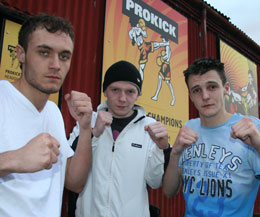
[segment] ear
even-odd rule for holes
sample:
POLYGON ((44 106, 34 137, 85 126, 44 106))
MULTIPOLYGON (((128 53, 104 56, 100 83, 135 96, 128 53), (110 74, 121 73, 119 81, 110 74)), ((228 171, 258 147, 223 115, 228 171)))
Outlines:
POLYGON ((105 89, 104 93, 103 93, 106 98, 107 98, 107 94, 105 89))
POLYGON ((226 82, 224 86, 224 95, 228 95, 229 91, 230 84, 228 83, 230 82, 226 82))
POLYGON ((18 57, 19 62, 23 64, 25 60, 25 53, 24 48, 20 45, 18 44, 16 47, 17 59, 18 57))

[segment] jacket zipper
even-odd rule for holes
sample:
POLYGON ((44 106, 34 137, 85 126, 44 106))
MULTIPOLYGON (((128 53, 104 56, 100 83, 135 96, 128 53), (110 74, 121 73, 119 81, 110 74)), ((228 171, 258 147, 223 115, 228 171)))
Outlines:
MULTIPOLYGON (((109 188, 108 192, 107 205, 107 215, 109 215, 111 206, 110 201, 110 191, 112 179, 112 170, 114 162, 114 155, 115 154, 113 153, 112 158, 110 169, 109 176, 110 176, 109 179, 109 188)), ((113 151, 114 152, 115 148, 115 141, 113 141, 112 149, 112 153, 113 151)))
POLYGON ((115 148, 115 142, 114 140, 112 148, 112 152, 114 152, 115 148))

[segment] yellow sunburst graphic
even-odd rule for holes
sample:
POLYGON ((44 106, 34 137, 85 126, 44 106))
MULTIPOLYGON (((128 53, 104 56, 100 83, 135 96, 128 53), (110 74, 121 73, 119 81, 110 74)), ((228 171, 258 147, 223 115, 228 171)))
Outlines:
POLYGON ((225 65, 225 70, 232 89, 237 92, 248 83, 248 72, 249 68, 248 64, 248 60, 238 52, 223 42, 221 40, 220 44, 221 54, 221 60, 225 65))

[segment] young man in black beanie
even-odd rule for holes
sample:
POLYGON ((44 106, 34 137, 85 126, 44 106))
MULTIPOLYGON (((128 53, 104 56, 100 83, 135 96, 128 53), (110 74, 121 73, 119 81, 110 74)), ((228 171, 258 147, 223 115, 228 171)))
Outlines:
MULTIPOLYGON (((162 179, 164 168, 164 160, 163 149, 168 148, 168 134, 165 126, 151 118, 147 117, 143 108, 134 104, 141 94, 142 81, 138 69, 132 64, 125 61, 119 61, 111 66, 106 72, 103 85, 103 92, 107 100, 98 106, 98 111, 93 119, 94 122, 92 144, 93 158, 92 167, 85 187, 79 196, 77 203, 76 216, 81 217, 105 216, 110 217, 150 217, 147 188, 147 184, 153 188, 157 188, 161 186, 162 179)), ((71 135, 70 141, 73 141, 77 133, 75 129, 71 135)))

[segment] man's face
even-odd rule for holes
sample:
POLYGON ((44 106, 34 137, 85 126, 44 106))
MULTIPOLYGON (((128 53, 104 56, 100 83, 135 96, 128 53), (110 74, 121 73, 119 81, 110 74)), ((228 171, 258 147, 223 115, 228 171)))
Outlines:
POLYGON ((73 43, 70 37, 66 34, 62 32, 50 33, 44 28, 39 28, 34 31, 30 36, 28 41, 28 45, 26 53, 25 53, 23 48, 18 46, 18 51, 20 48, 19 57, 19 61, 23 63, 23 75, 26 82, 34 89, 46 94, 58 92, 69 70, 70 66, 73 49, 73 43))
POLYGON ((136 87, 132 84, 128 82, 122 81, 118 81, 110 84, 107 88, 104 93, 104 96, 107 97, 108 109, 108 111, 114 116, 112 117, 121 118, 129 117, 133 113, 133 109, 132 109, 135 103, 138 98, 138 91, 136 87))
POLYGON ((190 75, 188 82, 190 97, 195 106, 199 112, 201 119, 205 119, 213 117, 221 118, 225 110, 225 93, 227 93, 229 86, 229 84, 227 81, 224 87, 218 74, 215 70, 211 70, 206 73, 202 75, 190 75))

